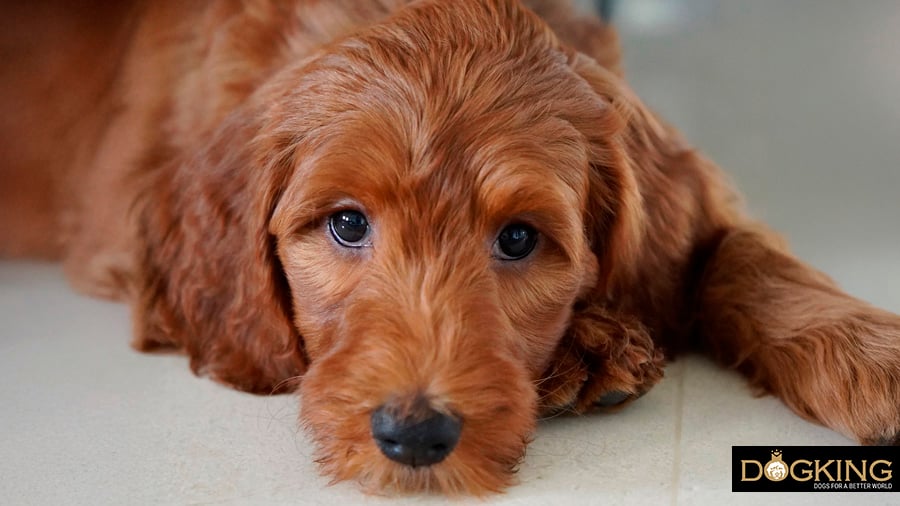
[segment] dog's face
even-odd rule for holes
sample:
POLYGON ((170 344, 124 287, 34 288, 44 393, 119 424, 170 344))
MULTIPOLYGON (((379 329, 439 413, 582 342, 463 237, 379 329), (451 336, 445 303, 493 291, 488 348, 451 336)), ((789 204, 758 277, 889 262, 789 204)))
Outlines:
POLYGON ((381 24, 337 42, 308 59, 281 69, 217 129, 208 146, 155 187, 154 200, 168 205, 148 207, 143 218, 145 284, 137 308, 138 347, 185 346, 196 370, 247 391, 268 392, 301 373, 302 419, 312 434, 324 470, 336 479, 355 479, 371 490, 439 490, 450 493, 487 493, 507 486, 531 436, 539 410, 588 408, 605 391, 638 395, 660 378, 660 359, 643 329, 604 311, 605 289, 633 258, 638 208, 634 175, 626 159, 623 136, 628 100, 619 100, 617 79, 588 58, 562 47, 546 24, 514 2, 417 2, 381 24))
POLYGON ((414 32, 426 18, 432 30, 436 21, 458 14, 433 7, 410 12, 373 31, 338 45, 294 74, 298 90, 287 98, 279 116, 306 125, 291 161, 295 169, 269 224, 293 299, 293 319, 311 365, 301 383, 303 419, 317 441, 324 467, 337 478, 358 478, 368 486, 403 490, 433 488, 451 492, 481 492, 506 486, 534 428, 537 406, 536 385, 570 322, 574 302, 597 282, 598 263, 585 234, 592 146, 575 124, 573 108, 589 117, 603 114, 601 101, 577 75, 548 32, 525 12, 506 13, 533 34, 522 33, 520 46, 504 39, 506 33, 457 34, 457 40, 432 41, 414 32))
POLYGON ((596 262, 584 238, 582 215, 587 198, 586 153, 575 131, 556 118, 541 118, 513 107, 503 110, 462 109, 450 120, 452 104, 433 104, 436 110, 416 111, 418 104, 389 104, 396 114, 363 110, 348 113, 337 133, 302 163, 281 204, 275 223, 279 254, 293 295, 294 318, 312 366, 303 380, 304 415, 339 475, 371 475, 378 483, 425 484, 429 478, 449 490, 480 483, 488 489, 518 461, 535 420, 535 381, 539 378, 567 326, 574 300, 595 278, 596 262), (449 454, 427 455, 379 444, 375 413, 382 413, 396 423, 419 423, 436 416, 447 417, 461 434, 446 441, 438 434, 428 434, 449 454), (427 465, 446 456, 446 463, 431 469, 427 465))

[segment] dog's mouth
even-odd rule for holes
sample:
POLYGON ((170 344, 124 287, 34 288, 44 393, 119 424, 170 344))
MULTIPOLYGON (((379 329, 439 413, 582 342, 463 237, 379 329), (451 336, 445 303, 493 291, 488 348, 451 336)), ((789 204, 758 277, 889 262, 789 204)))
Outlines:
MULTIPOLYGON (((426 382, 398 381, 393 389, 383 375, 370 374, 371 369, 349 365, 361 358, 356 354, 330 356, 309 370, 301 386, 301 421, 316 446, 316 458, 322 472, 335 481, 357 481, 365 492, 375 494, 439 493, 451 496, 473 495, 480 496, 500 492, 514 483, 516 470, 524 457, 536 423, 536 393, 525 372, 509 361, 492 361, 470 369, 434 372, 426 382), (417 388, 403 389, 402 384, 419 384, 417 388)), ((412 374, 403 376, 404 380, 411 379, 412 374)))
POLYGON ((452 496, 481 496, 500 492, 514 483, 518 466, 524 458, 527 445, 531 439, 531 427, 522 435, 498 428, 485 429, 479 434, 476 427, 470 430, 463 420, 452 415, 436 412, 423 419, 397 417, 382 406, 372 412, 368 422, 369 430, 360 430, 361 423, 350 429, 346 420, 339 421, 337 426, 319 426, 304 413, 303 420, 317 446, 316 460, 322 472, 336 481, 356 481, 365 493, 379 495, 437 493, 452 496), (348 438, 347 433, 359 436, 348 438))

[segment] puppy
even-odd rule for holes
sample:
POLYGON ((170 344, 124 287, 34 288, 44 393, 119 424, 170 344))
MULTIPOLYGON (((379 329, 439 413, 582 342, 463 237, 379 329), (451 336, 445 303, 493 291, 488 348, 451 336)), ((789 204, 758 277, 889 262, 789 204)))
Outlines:
POLYGON ((2 7, 21 29, 5 36, 3 152, 0 229, 4 254, 61 258, 75 288, 131 304, 137 350, 173 348, 188 354, 192 370, 241 390, 260 393, 300 390, 302 422, 316 442, 322 471, 337 480, 356 479, 368 491, 485 494, 509 486, 540 414, 620 408, 659 382, 666 357, 687 349, 705 350, 723 365, 742 371, 754 386, 776 395, 800 415, 868 444, 897 444, 900 433, 900 318, 846 295, 829 279, 792 256, 774 234, 745 215, 719 170, 644 107, 621 78, 615 33, 595 19, 579 17, 563 2, 500 0, 331 0, 133 1, 115 5, 47 1, 2 7))

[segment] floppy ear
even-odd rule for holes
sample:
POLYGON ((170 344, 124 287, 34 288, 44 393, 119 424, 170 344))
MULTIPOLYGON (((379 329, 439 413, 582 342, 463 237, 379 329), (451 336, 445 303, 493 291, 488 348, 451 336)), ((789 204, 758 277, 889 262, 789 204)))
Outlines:
POLYGON ((206 147, 187 160, 176 160, 156 170, 139 208, 144 255, 133 308, 136 328, 134 346, 143 351, 169 346, 185 350, 190 357, 192 370, 245 391, 265 393, 296 388, 296 382, 285 381, 301 375, 306 367, 299 334, 292 324, 289 289, 275 250, 274 238, 268 234, 268 222, 289 174, 290 166, 274 147, 261 146, 255 138, 258 124, 249 112, 237 112, 223 123, 206 147))
POLYGON ((571 56, 571 68, 588 84, 584 100, 593 103, 583 109, 597 111, 573 122, 586 138, 590 146, 589 191, 585 223, 591 249, 598 261, 599 269, 596 284, 588 289, 574 309, 570 328, 561 341, 539 386, 544 412, 570 408, 580 412, 595 406, 617 407, 641 395, 661 379, 664 360, 639 316, 629 311, 627 301, 623 300, 640 280, 643 263, 651 261, 644 249, 646 216, 639 174, 642 164, 657 163, 663 129, 641 105, 619 77, 582 54, 571 56))

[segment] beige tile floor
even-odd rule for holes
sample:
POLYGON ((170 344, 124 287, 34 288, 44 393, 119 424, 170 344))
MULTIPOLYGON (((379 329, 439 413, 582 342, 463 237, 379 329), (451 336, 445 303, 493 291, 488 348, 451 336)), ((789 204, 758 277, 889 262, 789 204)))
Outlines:
MULTIPOLYGON (((624 0, 618 10, 631 80, 640 95, 732 173, 747 195, 750 208, 785 234, 802 256, 837 279, 849 292, 900 313, 900 13, 900 3, 894 0, 855 2, 811 0, 624 0)), ((0 504, 323 504, 442 503, 438 498, 377 499, 360 495, 352 485, 328 486, 311 464, 309 443, 295 425, 296 400, 284 396, 268 398, 244 395, 191 376, 182 357, 140 355, 128 349, 129 323, 126 307, 77 296, 68 291, 57 266, 0 262, 0 504)), ((731 494, 730 489, 730 446, 737 444, 850 444, 844 437, 798 419, 773 398, 754 398, 738 376, 718 369, 701 357, 688 357, 668 367, 666 380, 633 406, 616 415, 556 419, 542 424, 520 473, 521 484, 485 504, 684 504, 900 504, 897 494, 731 494)))

